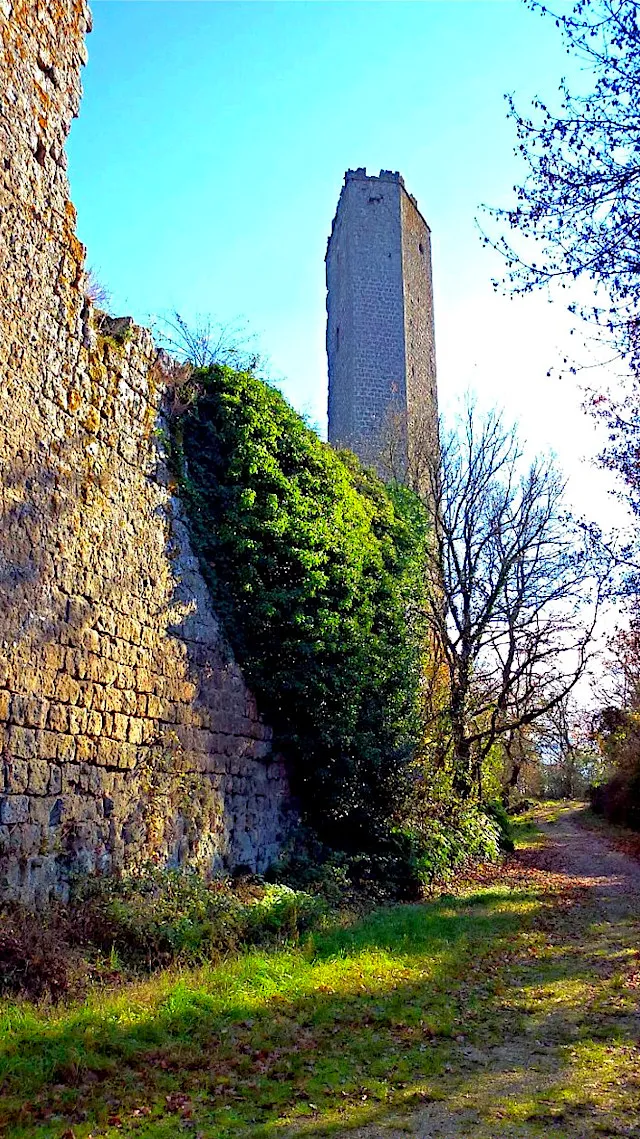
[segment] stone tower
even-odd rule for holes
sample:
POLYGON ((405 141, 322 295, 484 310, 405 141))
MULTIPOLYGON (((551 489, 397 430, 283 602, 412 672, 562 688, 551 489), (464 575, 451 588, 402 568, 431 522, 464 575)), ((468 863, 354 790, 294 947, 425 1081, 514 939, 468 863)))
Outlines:
POLYGON ((362 168, 346 172, 328 244, 326 258, 327 300, 327 345, 329 380, 329 440, 332 445, 352 449, 364 462, 374 465, 383 477, 396 477, 417 484, 426 453, 433 454, 438 445, 436 381, 430 231, 400 173, 382 170, 376 178, 362 168))

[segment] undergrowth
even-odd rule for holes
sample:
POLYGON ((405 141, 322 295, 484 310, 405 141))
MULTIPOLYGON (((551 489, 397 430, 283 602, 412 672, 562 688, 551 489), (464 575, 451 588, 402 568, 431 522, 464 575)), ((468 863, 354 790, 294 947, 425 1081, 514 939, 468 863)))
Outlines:
POLYGON ((321 925, 329 912, 326 899, 282 884, 246 881, 233 887, 225 881, 207 882, 195 873, 151 868, 138 875, 89 879, 80 884, 70 906, 53 905, 47 913, 35 915, 17 906, 5 906, 0 915, 0 991, 57 999, 84 991, 92 982, 112 983, 130 976, 177 964, 193 965, 248 946, 296 942, 302 934, 321 925))
POLYGON ((497 810, 470 807, 451 812, 446 819, 425 816, 413 825, 393 830, 388 836, 380 838, 375 851, 341 851, 323 843, 313 831, 302 827, 295 833, 279 861, 271 867, 268 876, 289 886, 323 896, 333 905, 348 905, 357 909, 362 903, 417 900, 434 887, 450 881, 465 868, 479 862, 496 862, 502 853, 513 850, 510 821, 497 810))
POLYGON ((53 905, 46 914, 36 916, 18 906, 6 905, 0 912, 0 993, 20 993, 57 1000, 81 992, 96 983, 112 983, 130 976, 174 965, 194 965, 249 946, 297 942, 301 936, 323 925, 339 911, 364 913, 378 903, 418 900, 435 886, 448 882, 474 863, 498 860, 502 836, 496 821, 470 809, 447 823, 432 819, 418 830, 393 832, 375 853, 334 851, 309 830, 300 830, 266 880, 255 878, 207 881, 193 871, 163 869, 153 866, 134 874, 78 879, 70 905, 53 905))
POLYGON ((533 904, 525 893, 512 896, 499 887, 420 905, 388 907, 302 936, 297 945, 253 949, 232 958, 186 970, 166 970, 115 991, 92 992, 86 1000, 50 1009, 0 1004, 0 1110, 10 1139, 105 1136, 168 1139, 196 1133, 207 1137, 270 1135, 277 1120, 314 1120, 333 1111, 369 1112, 398 1094, 417 1104, 433 1095, 459 1033, 479 1016, 476 998, 469 998, 465 978, 527 915, 533 904))

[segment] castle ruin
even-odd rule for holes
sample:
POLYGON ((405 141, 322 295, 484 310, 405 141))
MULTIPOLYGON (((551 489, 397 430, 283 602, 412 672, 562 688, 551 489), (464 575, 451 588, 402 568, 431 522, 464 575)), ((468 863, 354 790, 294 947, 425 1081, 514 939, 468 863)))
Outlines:
POLYGON ((374 465, 383 478, 393 477, 415 484, 425 458, 437 452, 438 430, 430 230, 398 172, 384 171, 373 177, 362 168, 346 172, 328 244, 326 258, 327 302, 327 347, 329 378, 329 442, 336 447, 350 448, 367 464, 374 465))
POLYGON ((75 210, 69 199, 64 143, 80 101, 80 75, 91 17, 84 0, 0 0, 0 544, 0 895, 37 906, 66 895, 70 873, 114 870, 146 861, 219 870, 242 864, 261 871, 278 855, 290 814, 285 767, 223 636, 192 549, 164 446, 163 403, 165 379, 150 333, 126 318, 112 321, 98 315, 85 293, 85 251, 75 235, 75 210))

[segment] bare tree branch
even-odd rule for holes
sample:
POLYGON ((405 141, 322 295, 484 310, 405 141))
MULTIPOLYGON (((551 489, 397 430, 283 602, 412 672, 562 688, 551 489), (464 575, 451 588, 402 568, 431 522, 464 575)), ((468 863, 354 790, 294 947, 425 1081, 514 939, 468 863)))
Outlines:
POLYGON ((215 364, 228 366, 240 371, 253 371, 260 365, 260 357, 255 346, 255 335, 249 332, 245 324, 238 319, 225 323, 216 322, 209 316, 198 316, 194 324, 190 324, 175 310, 170 317, 159 317, 159 326, 156 330, 156 338, 160 346, 181 362, 196 368, 205 368, 215 364))

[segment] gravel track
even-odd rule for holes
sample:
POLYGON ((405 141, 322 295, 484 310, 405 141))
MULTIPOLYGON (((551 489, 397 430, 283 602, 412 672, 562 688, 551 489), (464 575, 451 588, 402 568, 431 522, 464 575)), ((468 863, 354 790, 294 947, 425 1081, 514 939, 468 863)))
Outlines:
MULTIPOLYGON (((579 812, 563 811, 557 821, 540 823, 546 842, 525 855, 525 863, 563 887, 556 906, 549 902, 533 928, 546 933, 559 963, 553 975, 588 982, 594 1000, 558 1001, 549 1012, 545 1005, 544 1023, 525 999, 533 985, 546 983, 540 980, 530 942, 504 964, 511 995, 500 1009, 493 1008, 492 1034, 457 1045, 450 1071, 439 1082, 436 1102, 429 1102, 413 1114, 392 1114, 383 1107, 375 1124, 330 1133, 352 1139, 406 1139, 407 1135, 428 1139, 541 1139, 613 1139, 619 1135, 640 1139, 640 1084, 630 1104, 628 1086, 622 1099, 590 1093, 586 1077, 584 1104, 565 1110, 555 1108, 545 1120, 544 1112, 529 1111, 529 1118, 496 1118, 496 1104, 502 1099, 532 1102, 535 1097, 556 1103, 564 1072, 569 1080, 571 1047, 580 1036, 603 1036, 602 1008, 616 971, 627 968, 640 957, 640 863, 607 845, 603 839, 578 823, 579 812)), ((611 1039, 630 1040, 629 1048, 637 1053, 637 1071, 640 1065, 640 1013, 633 1001, 612 1014, 611 1039)), ((291 1134, 310 1136, 327 1133, 307 1127, 291 1134)))

